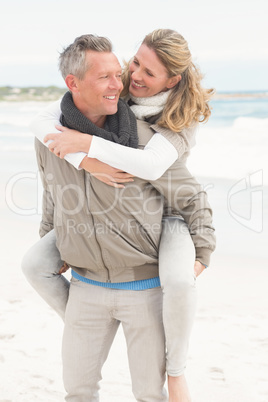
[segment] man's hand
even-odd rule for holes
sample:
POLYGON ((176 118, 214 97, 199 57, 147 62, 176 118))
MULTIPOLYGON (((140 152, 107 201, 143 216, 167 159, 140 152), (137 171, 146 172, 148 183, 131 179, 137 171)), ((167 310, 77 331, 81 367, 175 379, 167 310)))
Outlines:
POLYGON ((194 272, 196 277, 197 277, 203 272, 206 267, 198 261, 195 261, 194 268, 194 272))
POLYGON ((62 159, 63 159, 66 154, 80 152, 84 152, 88 153, 91 144, 92 136, 87 134, 80 133, 79 131, 73 130, 62 126, 56 125, 57 130, 61 131, 61 133, 55 133, 47 134, 44 139, 44 143, 51 141, 48 146, 49 150, 62 159))

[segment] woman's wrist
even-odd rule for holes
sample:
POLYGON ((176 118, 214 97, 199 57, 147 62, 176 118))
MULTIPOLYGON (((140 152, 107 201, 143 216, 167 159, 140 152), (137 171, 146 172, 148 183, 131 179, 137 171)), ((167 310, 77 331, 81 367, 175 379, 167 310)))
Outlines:
POLYGON ((90 173, 95 173, 96 171, 97 160, 94 158, 90 158, 86 156, 81 162, 79 167, 82 169, 83 169, 90 173))
POLYGON ((84 152, 88 154, 92 140, 92 135, 86 134, 81 134, 79 138, 79 147, 80 151, 84 152))

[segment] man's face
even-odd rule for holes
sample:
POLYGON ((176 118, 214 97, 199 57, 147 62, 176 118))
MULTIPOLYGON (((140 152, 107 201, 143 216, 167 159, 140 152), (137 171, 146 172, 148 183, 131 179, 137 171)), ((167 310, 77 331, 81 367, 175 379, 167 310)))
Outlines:
POLYGON ((123 85, 121 79, 121 67, 117 58, 112 52, 102 52, 88 51, 86 55, 86 61, 88 62, 89 68, 82 80, 76 78, 77 88, 74 98, 75 103, 79 110, 94 123, 99 125, 98 122, 105 121, 106 115, 111 115, 116 113, 117 111, 119 96, 123 88, 123 85))

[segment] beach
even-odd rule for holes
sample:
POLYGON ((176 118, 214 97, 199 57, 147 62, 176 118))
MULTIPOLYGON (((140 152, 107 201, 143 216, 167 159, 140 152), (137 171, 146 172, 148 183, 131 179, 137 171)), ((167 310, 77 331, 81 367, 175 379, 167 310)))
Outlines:
MULTIPOLYGON (((265 116, 246 116, 239 113, 227 127, 219 122, 200 130, 196 147, 192 151, 188 165, 190 169, 207 191, 213 211, 217 238, 217 249, 212 256, 211 265, 197 280, 198 294, 198 309, 191 339, 186 375, 194 402, 268 402, 268 261, 266 252, 268 236, 268 170, 267 166, 268 120, 265 116)), ((0 402, 59 402, 64 400, 65 393, 62 382, 61 347, 63 324, 60 318, 46 305, 25 280, 20 267, 23 255, 32 244, 37 241, 41 208, 41 186, 38 178, 33 146, 33 138, 28 129, 28 123, 37 111, 44 107, 45 103, 29 102, 13 104, 3 102, 0 116, 1 198, 0 209, 2 262, 1 266, 2 278, 0 285, 0 377, 0 402)), ((124 336, 120 328, 104 368, 100 394, 101 402, 123 402, 135 400, 132 394, 124 336)))

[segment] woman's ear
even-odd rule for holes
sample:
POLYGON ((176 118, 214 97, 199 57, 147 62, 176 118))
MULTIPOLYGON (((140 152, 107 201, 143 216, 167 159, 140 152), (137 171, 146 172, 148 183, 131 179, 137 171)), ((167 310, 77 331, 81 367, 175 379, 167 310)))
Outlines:
POLYGON ((168 82, 167 88, 170 89, 177 85, 180 81, 181 79, 181 75, 177 75, 175 76, 174 76, 169 79, 169 84, 168 82))
POLYGON ((66 84, 68 88, 72 93, 74 92, 78 92, 77 78, 74 75, 70 74, 66 76, 65 81, 66 84))

